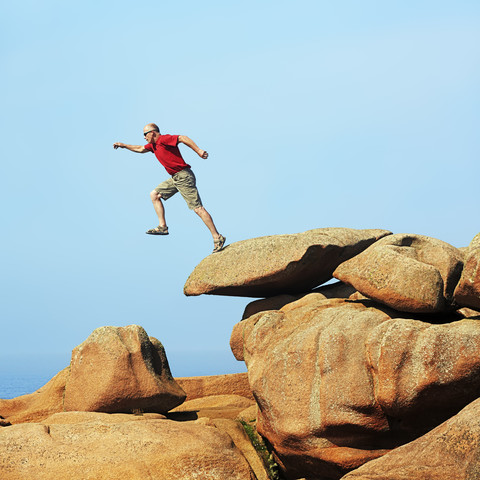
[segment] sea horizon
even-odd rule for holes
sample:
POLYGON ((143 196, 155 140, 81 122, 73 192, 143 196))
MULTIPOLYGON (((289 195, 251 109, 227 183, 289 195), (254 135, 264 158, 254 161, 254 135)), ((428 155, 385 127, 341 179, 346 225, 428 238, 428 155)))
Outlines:
MULTIPOLYGON (((63 354, 15 355, 0 355, 0 399, 9 399, 24 395, 33 393, 50 381, 54 376, 69 365, 70 355, 63 354)), ((246 372, 245 364, 235 360, 231 352, 227 351, 199 351, 195 352, 177 351, 171 351, 168 357, 171 372, 174 377, 186 377, 216 375, 246 372)))

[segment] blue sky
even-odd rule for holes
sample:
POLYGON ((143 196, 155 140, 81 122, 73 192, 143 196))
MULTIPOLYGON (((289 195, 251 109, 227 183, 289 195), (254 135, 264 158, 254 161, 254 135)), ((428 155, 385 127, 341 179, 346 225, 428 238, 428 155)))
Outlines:
POLYGON ((112 149, 114 141, 143 145, 142 127, 155 121, 164 133, 188 135, 211 154, 206 161, 184 147, 182 152, 195 171, 202 200, 229 243, 262 235, 300 232, 319 227, 384 228, 397 233, 418 233, 438 238, 459 247, 466 246, 478 231, 480 36, 480 3, 472 1, 301 1, 101 2, 27 1, 0 6, 2 176, 0 194, 2 203, 1 270, 1 330, 0 371, 55 373, 68 364, 71 350, 99 326, 139 324, 164 344, 174 376, 240 372, 245 366, 234 360, 228 344, 232 326, 239 321, 248 299, 220 297, 183 297, 184 280, 212 247, 209 232, 178 196, 166 202, 169 237, 150 237, 143 232, 157 224, 148 193, 168 176, 152 155, 112 149))

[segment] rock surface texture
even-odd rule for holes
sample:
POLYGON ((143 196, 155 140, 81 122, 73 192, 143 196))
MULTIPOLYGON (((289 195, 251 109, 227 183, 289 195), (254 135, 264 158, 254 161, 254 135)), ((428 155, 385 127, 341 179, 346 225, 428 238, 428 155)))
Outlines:
POLYGON ((480 399, 463 409, 460 413, 420 438, 389 453, 379 459, 370 462, 343 477, 344 480, 442 480, 446 479, 467 480, 480 479, 480 399))
POLYGON ((266 297, 285 293, 289 294, 306 292, 330 279, 335 268, 343 262, 356 255, 379 239, 392 233, 385 230, 374 229, 370 230, 357 230, 345 228, 324 228, 291 235, 279 235, 256 238, 230 244, 222 251, 207 257, 195 268, 184 286, 184 294, 191 295, 210 294, 255 297, 266 297))
POLYGON ((163 347, 159 341, 148 336, 144 329, 136 325, 125 327, 102 327, 96 330, 80 345, 73 350, 69 378, 65 389, 64 406, 65 411, 130 412, 135 408, 143 411, 163 413, 181 404, 186 399, 186 394, 173 379, 163 347))
POLYGON ((437 325, 409 318, 399 318, 401 314, 393 310, 376 308, 369 302, 334 299, 324 300, 313 297, 310 301, 300 300, 275 311, 259 313, 240 323, 233 331, 243 340, 243 355, 248 368, 250 384, 259 407, 257 430, 272 444, 283 467, 291 478, 303 477, 312 478, 321 477, 336 478, 372 459, 383 455, 391 449, 418 437, 447 419, 477 397, 480 390, 480 324, 472 319, 437 325))
POLYGON ((192 419, 201 418, 208 418, 212 419, 216 418, 235 419, 244 411, 255 404, 253 400, 237 395, 214 395, 202 398, 198 398, 188 401, 177 407, 168 414, 169 418, 177 419, 181 420, 183 416, 178 414, 184 412, 189 415, 184 416, 192 419))
POLYGON ((0 479, 5 480, 23 480, 27 479, 44 480, 116 480, 120 479, 137 480, 205 479, 220 480, 254 480, 253 474, 245 457, 235 446, 230 436, 216 428, 192 422, 175 422, 168 420, 146 419, 142 421, 104 421, 101 417, 78 423, 22 424, 0 429, 0 479))
POLYGON ((333 298, 348 298, 357 291, 354 288, 347 284, 340 282, 335 282, 337 283, 327 285, 317 288, 310 292, 293 295, 284 294, 253 301, 246 306, 243 314, 242 319, 246 319, 252 315, 267 310, 277 310, 288 304, 305 297, 311 297, 315 296, 322 299, 333 298))
POLYGON ((357 256, 342 264, 333 272, 334 277, 353 286, 361 293, 379 302, 400 311, 409 312, 432 313, 451 310, 454 290, 462 273, 463 263, 463 254, 456 248, 439 240, 419 235, 395 234, 380 240, 357 256))
POLYGON ((238 395, 249 398, 253 400, 253 396, 249 386, 247 373, 238 373, 236 374, 214 375, 208 376, 186 377, 176 377, 175 380, 180 387, 184 390, 187 395, 187 401, 214 395, 238 395))
POLYGON ((474 237, 474 238, 467 249, 464 268, 458 285, 455 290, 454 295, 455 300, 459 305, 480 310, 480 233, 474 237))

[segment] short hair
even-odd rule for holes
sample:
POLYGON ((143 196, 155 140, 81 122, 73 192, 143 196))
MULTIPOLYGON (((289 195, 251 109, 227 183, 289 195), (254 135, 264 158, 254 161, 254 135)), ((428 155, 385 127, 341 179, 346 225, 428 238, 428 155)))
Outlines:
POLYGON ((159 127, 157 125, 153 123, 149 123, 148 125, 147 123, 147 126, 149 129, 157 131, 159 134, 160 132, 159 127))

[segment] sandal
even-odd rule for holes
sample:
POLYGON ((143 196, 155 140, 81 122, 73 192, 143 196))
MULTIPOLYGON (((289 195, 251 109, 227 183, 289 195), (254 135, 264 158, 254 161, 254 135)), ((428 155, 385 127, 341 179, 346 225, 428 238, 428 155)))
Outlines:
POLYGON ((157 235, 168 235, 168 227, 166 226, 163 227, 159 225, 159 226, 148 230, 147 232, 146 230, 146 234, 157 235))
POLYGON ((216 253, 222 250, 224 246, 226 239, 224 236, 220 235, 220 237, 216 240, 214 242, 214 246, 213 253, 216 253))

